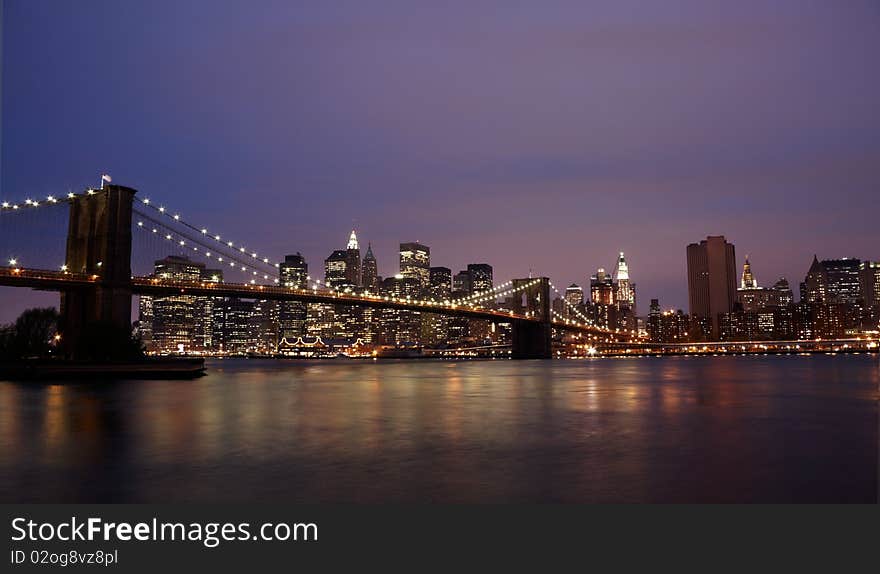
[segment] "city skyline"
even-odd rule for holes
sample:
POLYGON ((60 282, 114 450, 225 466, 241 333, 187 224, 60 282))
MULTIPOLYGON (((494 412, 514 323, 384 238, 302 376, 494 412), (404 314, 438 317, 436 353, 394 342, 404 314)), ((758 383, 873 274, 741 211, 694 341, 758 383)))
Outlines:
POLYGON ((185 216, 207 206, 210 220, 231 236, 244 237, 279 258, 298 251, 315 265, 352 225, 369 239, 380 265, 389 266, 401 241, 421 241, 443 254, 441 264, 463 270, 475 251, 502 276, 522 276, 537 268, 561 285, 584 285, 597 267, 614 270, 614 253, 625 251, 644 303, 658 297, 665 307, 688 308, 682 246, 700 236, 724 235, 752 257, 765 283, 782 275, 796 284, 812 256, 877 258, 878 229, 869 206, 880 164, 875 138, 880 122, 873 103, 880 97, 880 80, 860 72, 877 47, 875 4, 778 4, 773 11, 757 2, 719 6, 683 1, 674 18, 659 7, 629 10, 625 3, 594 3, 589 10, 568 6, 505 8, 503 19, 491 3, 467 9, 469 22, 458 21, 465 7, 454 4, 414 13, 405 6, 387 5, 371 16, 353 6, 344 14, 310 3, 258 13, 215 2, 209 11, 158 2, 125 10, 113 3, 31 10, 7 2, 4 26, 3 156, 0 189, 2 199, 55 194, 92 185, 100 169, 154 197, 175 201, 185 216), (102 103, 99 86, 111 84, 115 96, 102 103), (232 25, 243 42, 222 42, 232 25), (520 82, 520 64, 535 84, 520 82), (128 30, 124 44, 114 40, 119 29, 128 30), (438 40, 453 35, 463 49, 438 40), (156 46, 157 29, 167 41, 156 46))

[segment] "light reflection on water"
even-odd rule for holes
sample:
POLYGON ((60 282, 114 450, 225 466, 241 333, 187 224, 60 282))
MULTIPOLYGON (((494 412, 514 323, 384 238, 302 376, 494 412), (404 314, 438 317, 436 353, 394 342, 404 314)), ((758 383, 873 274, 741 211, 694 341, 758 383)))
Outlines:
POLYGON ((0 382, 0 501, 266 501, 597 502, 692 501, 877 501, 879 364, 876 355, 836 356, 681 357, 580 361, 369 362, 343 361, 294 363, 263 360, 211 361, 208 376, 195 381, 131 381, 112 383, 42 385, 0 382))

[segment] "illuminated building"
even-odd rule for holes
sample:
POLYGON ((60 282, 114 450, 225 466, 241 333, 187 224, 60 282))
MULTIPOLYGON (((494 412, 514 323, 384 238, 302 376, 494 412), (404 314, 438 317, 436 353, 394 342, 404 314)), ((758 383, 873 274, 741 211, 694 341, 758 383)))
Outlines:
POLYGON ((652 299, 651 302, 646 328, 650 341, 654 343, 684 343, 689 341, 688 335, 689 319, 681 310, 675 311, 661 311, 660 305, 658 299, 652 299))
POLYGON ((493 269, 491 265, 483 263, 479 264, 468 264, 467 271, 471 279, 471 290, 475 293, 487 292, 492 290, 493 286, 493 269))
POLYGON ((753 289, 758 289, 758 284, 752 272, 748 255, 746 255, 745 262, 743 266, 743 269, 741 281, 741 290, 753 289))
MULTIPOLYGON (((418 311, 394 309, 380 309, 379 316, 378 342, 388 345, 403 346, 415 346, 421 344, 421 318, 422 314, 418 311)), ((399 299, 415 299, 419 297, 422 290, 422 286, 418 277, 407 277, 399 274, 393 277, 385 278, 380 286, 380 294, 399 299)))
MULTIPOLYGON (((281 301, 278 306, 279 322, 279 339, 293 340, 306 334, 307 304, 302 302, 292 301, 281 301)), ((303 289, 308 287, 308 266, 303 256, 299 252, 294 255, 287 255, 284 261, 279 264, 280 285, 287 288, 303 289)))
POLYGON ((736 295, 735 249, 733 245, 727 242, 724 236, 710 236, 698 243, 687 245, 687 258, 689 309, 691 317, 705 318, 711 326, 712 337, 718 339, 721 333, 720 316, 733 311, 736 295))
POLYGON ((804 280, 800 286, 800 301, 810 303, 826 301, 827 278, 827 274, 824 267, 819 261, 815 254, 813 261, 804 280))
POLYGON ((361 262, 359 246, 355 231, 356 230, 352 230, 349 239, 346 250, 346 272, 347 284, 351 286, 360 286, 362 281, 361 268, 361 262))
POLYGON ((792 294, 788 282, 785 278, 781 278, 770 288, 760 287, 751 269, 748 256, 743 266, 741 286, 737 291, 737 301, 744 312, 755 312, 763 308, 789 305, 792 301, 792 294))
POLYGON ((860 277, 862 288, 862 292, 866 305, 871 306, 880 306, 880 261, 863 261, 860 266, 860 277))
POLYGON ((565 301, 572 307, 578 308, 584 303, 584 293, 582 288, 574 283, 565 289, 565 301))
POLYGON ((443 301, 450 299, 452 290, 452 274, 450 269, 445 267, 431 267, 429 271, 429 281, 430 285, 429 289, 430 295, 434 300, 443 301))
POLYGON ((604 268, 599 268, 596 274, 590 278, 590 287, 591 301, 596 304, 611 305, 614 303, 614 297, 613 278, 606 272, 604 268))
POLYGON ((823 260, 821 264, 825 271, 827 302, 832 303, 852 305, 860 305, 863 301, 861 289, 860 273, 861 261, 855 258, 844 258, 832 260, 823 260))
MULTIPOLYGON (((197 300, 204 299, 186 295, 176 295, 167 297, 141 298, 140 309, 144 314, 139 318, 142 323, 151 322, 148 351, 164 353, 189 352, 204 349, 204 334, 197 332, 196 314, 201 310, 197 300)), ((183 256, 171 255, 154 263, 154 276, 161 279, 198 282, 203 276, 205 265, 191 260, 183 256)))
POLYGON ((620 251, 614 276, 613 285, 614 300, 618 313, 618 322, 617 327, 629 330, 635 329, 637 321, 636 316, 636 285, 630 281, 628 266, 623 252, 620 251))
MULTIPOLYGON (((448 331, 449 317, 431 313, 424 313, 422 321, 422 339, 427 344, 436 346, 446 344, 448 337, 448 331)), ((450 299, 452 290, 452 273, 450 269, 445 267, 431 267, 429 273, 429 284, 428 296, 435 301, 445 301, 450 299)))
POLYGON ((631 283, 627 263, 625 259, 624 252, 620 252, 615 273, 614 282, 616 286, 616 293, 615 300, 620 306, 627 307, 634 312, 636 307, 635 290, 635 285, 631 283))
POLYGON ((430 278, 430 248, 417 242, 400 243, 399 259, 400 273, 404 278, 414 278, 418 280, 420 289, 427 289, 430 278))
POLYGON ((353 285, 349 277, 349 256, 347 250, 334 250, 325 260, 325 281, 328 286, 339 288, 349 287, 353 285))

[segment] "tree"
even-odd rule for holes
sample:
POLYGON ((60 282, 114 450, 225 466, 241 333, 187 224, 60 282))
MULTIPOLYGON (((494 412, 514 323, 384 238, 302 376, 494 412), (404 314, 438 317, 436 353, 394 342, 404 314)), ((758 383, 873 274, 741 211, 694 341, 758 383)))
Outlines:
POLYGON ((59 316, 55 308, 36 308, 27 310, 21 314, 13 325, 0 328, 0 356, 4 359, 41 358, 51 355, 54 348, 59 316))

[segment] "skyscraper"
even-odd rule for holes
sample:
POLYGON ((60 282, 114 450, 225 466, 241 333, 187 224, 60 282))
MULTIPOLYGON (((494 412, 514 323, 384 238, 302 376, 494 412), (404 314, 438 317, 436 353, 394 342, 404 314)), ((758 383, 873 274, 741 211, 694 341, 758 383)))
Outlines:
POLYGON ((854 305, 860 304, 863 300, 861 289, 860 274, 861 261, 855 257, 830 260, 823 260, 822 265, 825 271, 827 279, 826 294, 828 303, 854 305))
POLYGON ((636 289, 629 276, 628 266, 625 257, 624 252, 620 251, 613 280, 614 298, 618 313, 618 327, 625 329, 635 329, 637 325, 636 310, 636 289))
POLYGON ((607 274, 604 268, 599 268, 596 274, 590 277, 590 299, 595 304, 611 305, 614 301, 613 279, 611 275, 607 274))
POLYGON ((476 263, 467 265, 467 270, 471 279, 471 288, 474 293, 479 293, 491 291, 493 287, 493 270, 492 266, 484 263, 476 263))
POLYGON ((450 269, 445 267, 431 267, 429 272, 430 278, 430 296, 436 300, 441 301, 449 299, 452 291, 452 274, 450 269))
POLYGON ((617 287, 616 301, 623 304, 628 305, 631 309, 635 309, 635 294, 634 287, 631 283, 629 276, 628 267, 625 257, 624 252, 620 251, 615 272, 614 281, 617 287))
POLYGON ((862 293, 866 305, 870 307, 880 307, 880 261, 863 261, 860 266, 860 276, 862 288, 862 293))
POLYGON ((430 279, 430 248, 417 242, 400 243, 400 274, 405 278, 414 278, 418 280, 421 289, 427 289, 430 279))
POLYGON ((363 259, 361 270, 362 278, 361 283, 363 287, 369 290, 374 290, 377 288, 378 272, 378 268, 377 261, 372 251, 370 242, 368 244, 368 248, 366 254, 363 259))
MULTIPOLYGON (((302 302, 290 301, 281 301, 279 305, 279 340, 286 339, 294 342, 298 337, 306 335, 307 304, 302 302)), ((308 266, 303 256, 298 252, 294 255, 287 255, 284 261, 279 265, 280 281, 281 286, 291 288, 307 288, 308 266)))
POLYGON ((707 319, 711 325, 712 335, 717 340, 720 335, 719 315, 729 313, 733 310, 736 294, 735 247, 727 242, 724 236, 709 236, 704 241, 687 245, 687 260, 689 303, 689 309, 691 317, 707 319))
POLYGON ((353 285, 349 277, 349 258, 347 250, 334 250, 325 260, 325 281, 328 286, 339 288, 351 287, 353 285))
POLYGON ((823 302, 826 300, 827 278, 827 274, 824 267, 819 261, 815 254, 814 258, 805 278, 800 287, 800 294, 801 302, 810 303, 823 302))
POLYGON ((356 230, 352 230, 349 239, 346 250, 346 277, 350 286, 360 286, 362 281, 361 270, 361 262, 359 246, 355 231, 356 230))
POLYGON ((745 264, 744 262, 741 283, 741 289, 754 289, 758 287, 757 282, 752 273, 748 254, 746 255, 745 264))
POLYGON ((572 283, 565 291, 565 301, 571 306, 576 308, 583 304, 584 296, 583 289, 579 285, 572 283))
MULTIPOLYGON (((142 298, 140 308, 143 313, 142 322, 151 321, 151 351, 164 352, 184 352, 194 350, 197 344, 201 348, 201 342, 197 343, 196 315, 201 309, 197 303, 199 298, 187 295, 175 295, 150 299, 142 298)), ((190 281, 197 281, 201 279, 205 270, 205 264, 192 261, 186 257, 173 255, 154 262, 154 276, 163 279, 190 281)))

